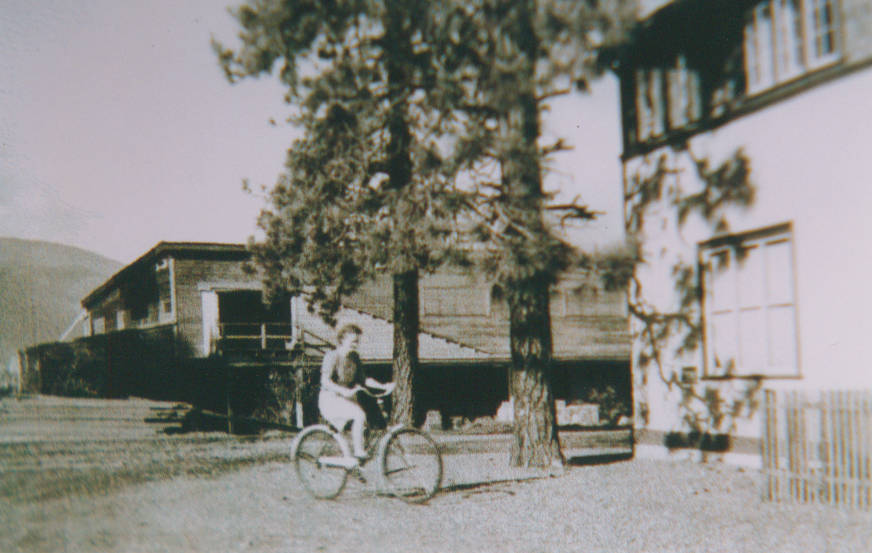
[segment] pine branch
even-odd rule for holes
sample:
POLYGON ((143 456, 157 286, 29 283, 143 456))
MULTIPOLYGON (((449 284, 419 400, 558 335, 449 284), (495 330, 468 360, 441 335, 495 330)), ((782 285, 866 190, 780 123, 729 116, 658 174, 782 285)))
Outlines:
POLYGON ((571 91, 571 89, 560 89, 550 92, 539 95, 535 98, 537 103, 540 103, 551 98, 569 94, 571 91))
POLYGON ((574 147, 566 144, 562 138, 553 144, 542 148, 539 154, 543 157, 546 157, 554 153, 561 151, 570 151, 574 149, 574 147))
POLYGON ((563 212, 560 219, 562 225, 567 219, 590 220, 594 219, 599 215, 603 215, 605 212, 592 211, 586 206, 578 204, 578 195, 571 203, 565 204, 549 205, 544 208, 548 211, 552 211, 563 212))

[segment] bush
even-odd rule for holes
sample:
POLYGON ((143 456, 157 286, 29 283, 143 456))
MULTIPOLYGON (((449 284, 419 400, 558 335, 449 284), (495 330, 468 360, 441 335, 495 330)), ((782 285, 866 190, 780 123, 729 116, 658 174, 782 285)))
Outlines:
POLYGON ((612 386, 608 386, 601 392, 594 387, 587 393, 587 402, 599 405, 599 418, 601 423, 605 423, 615 427, 623 416, 630 417, 632 412, 630 401, 620 397, 616 390, 612 386))

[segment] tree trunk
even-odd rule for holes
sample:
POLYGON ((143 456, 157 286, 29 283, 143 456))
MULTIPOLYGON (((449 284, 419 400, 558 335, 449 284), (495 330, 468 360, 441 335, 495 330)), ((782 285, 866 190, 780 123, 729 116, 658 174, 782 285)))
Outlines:
POLYGON ((510 383, 515 415, 511 460, 513 466, 534 467, 563 466, 563 461, 555 421, 555 410, 551 385, 552 375, 552 340, 549 301, 550 284, 554 281, 550 233, 543 221, 544 204, 547 199, 542 187, 542 174, 538 141, 540 133, 540 108, 535 89, 535 67, 539 45, 534 24, 536 0, 506 1, 508 18, 514 18, 514 24, 508 26, 508 40, 499 45, 498 52, 508 60, 523 61, 514 75, 514 88, 504 114, 503 133, 508 149, 501 162, 504 200, 518 228, 507 232, 509 270, 505 276, 510 316, 510 339, 512 363, 510 371, 510 383))
POLYGON ((415 409, 416 380, 418 369, 418 336, 420 324, 419 305, 419 273, 415 259, 416 241, 414 237, 415 205, 401 194, 413 184, 411 147, 412 139, 409 121, 407 96, 413 88, 408 66, 413 54, 409 6, 414 4, 408 0, 391 0, 385 2, 384 18, 385 38, 385 57, 390 105, 387 121, 389 136, 386 153, 388 186, 401 193, 392 211, 394 229, 389 250, 394 267, 393 282, 394 307, 393 314, 393 379, 396 384, 391 423, 413 425, 420 421, 415 409))
POLYGON ((549 280, 545 274, 516 283, 509 293, 511 356, 510 383, 514 407, 514 436, 511 453, 511 465, 522 467, 545 467, 562 465, 564 461, 561 451, 555 421, 555 410, 551 386, 552 374, 551 354, 552 350, 548 287, 549 280))
POLYGON ((419 276, 417 271, 410 271, 399 275, 394 275, 393 354, 393 379, 396 384, 391 422, 393 424, 415 425, 420 422, 420 414, 416 412, 415 400, 417 388, 418 360, 419 306, 419 291, 418 284, 419 276))

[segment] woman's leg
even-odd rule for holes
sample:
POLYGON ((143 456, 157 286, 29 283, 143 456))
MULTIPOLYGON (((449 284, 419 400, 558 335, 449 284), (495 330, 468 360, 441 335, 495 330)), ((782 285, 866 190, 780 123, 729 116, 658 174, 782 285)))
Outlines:
POLYGON ((352 418, 351 416, 352 424, 352 438, 354 453, 355 457, 362 458, 366 456, 366 453, 364 445, 364 431, 366 419, 365 413, 363 411, 359 406, 352 404, 354 411, 352 418))
POLYGON ((352 444, 355 457, 365 457, 364 436, 364 429, 366 421, 366 415, 359 405, 349 399, 330 393, 323 393, 319 399, 319 407, 323 416, 341 431, 348 420, 352 421, 352 444))

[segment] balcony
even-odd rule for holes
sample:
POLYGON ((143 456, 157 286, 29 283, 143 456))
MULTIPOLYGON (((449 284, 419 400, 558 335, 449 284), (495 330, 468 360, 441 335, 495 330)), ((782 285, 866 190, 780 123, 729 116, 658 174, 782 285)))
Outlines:
POLYGON ((223 355, 230 354, 265 355, 276 356, 287 355, 289 351, 287 345, 293 342, 293 333, 291 324, 273 323, 223 323, 218 325, 219 329, 218 346, 219 353, 223 355))

